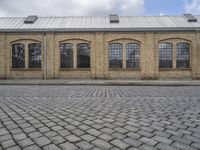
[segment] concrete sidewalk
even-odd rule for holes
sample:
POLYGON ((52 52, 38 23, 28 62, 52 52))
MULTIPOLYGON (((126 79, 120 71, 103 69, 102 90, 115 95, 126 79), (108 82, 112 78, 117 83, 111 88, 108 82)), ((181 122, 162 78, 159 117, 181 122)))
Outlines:
POLYGON ((0 80, 0 85, 96 85, 109 86, 113 85, 130 86, 200 86, 200 80, 103 80, 85 79, 53 79, 49 80, 31 79, 14 79, 10 80, 0 80))

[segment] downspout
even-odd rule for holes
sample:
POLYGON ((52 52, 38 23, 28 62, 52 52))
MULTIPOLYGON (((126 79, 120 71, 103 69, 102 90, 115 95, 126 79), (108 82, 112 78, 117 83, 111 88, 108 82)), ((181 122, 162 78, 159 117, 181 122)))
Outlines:
POLYGON ((43 79, 46 80, 47 78, 47 37, 45 32, 44 34, 43 42, 44 44, 44 48, 43 61, 44 59, 43 64, 43 79))

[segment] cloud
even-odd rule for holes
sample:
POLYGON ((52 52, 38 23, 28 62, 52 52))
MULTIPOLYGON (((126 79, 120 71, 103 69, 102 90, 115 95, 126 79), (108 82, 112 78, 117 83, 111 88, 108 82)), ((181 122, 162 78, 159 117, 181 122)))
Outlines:
POLYGON ((188 1, 185 5, 185 9, 187 13, 190 13, 198 15, 200 14, 200 0, 193 0, 189 3, 188 1))
POLYGON ((144 13, 144 0, 31 0, 33 1, 27 0, 0 0, 0 16, 25 16, 35 14, 35 15, 44 16, 73 16, 98 15, 106 15, 114 13, 116 13, 120 15, 143 15, 144 13))
POLYGON ((162 11, 161 13, 160 11, 159 16, 164 16, 165 15, 162 11))

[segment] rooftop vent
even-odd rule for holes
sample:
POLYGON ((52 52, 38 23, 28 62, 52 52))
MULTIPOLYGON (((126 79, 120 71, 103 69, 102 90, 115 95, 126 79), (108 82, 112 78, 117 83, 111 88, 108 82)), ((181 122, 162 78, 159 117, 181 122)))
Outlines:
POLYGON ((24 21, 25 24, 31 24, 35 23, 35 22, 38 18, 38 16, 28 16, 24 21))
POLYGON ((110 23, 119 23, 119 16, 117 14, 113 14, 109 16, 110 18, 110 23))
POLYGON ((191 14, 182 14, 187 18, 188 22, 197 22, 197 18, 196 18, 191 14))

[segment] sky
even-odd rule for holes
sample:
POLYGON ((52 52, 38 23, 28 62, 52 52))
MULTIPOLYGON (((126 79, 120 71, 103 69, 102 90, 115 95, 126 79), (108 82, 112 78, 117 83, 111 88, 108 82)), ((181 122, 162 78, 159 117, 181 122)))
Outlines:
POLYGON ((191 13, 195 15, 200 15, 200 0, 0 0, 0 17, 7 17, 12 16, 10 17, 25 16, 31 15, 46 16, 97 16, 113 14, 117 14, 123 16, 136 16, 147 15, 145 16, 152 15, 181 15, 184 13, 191 13))

